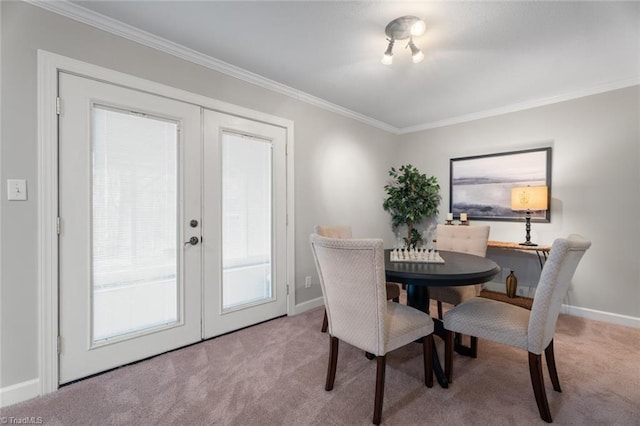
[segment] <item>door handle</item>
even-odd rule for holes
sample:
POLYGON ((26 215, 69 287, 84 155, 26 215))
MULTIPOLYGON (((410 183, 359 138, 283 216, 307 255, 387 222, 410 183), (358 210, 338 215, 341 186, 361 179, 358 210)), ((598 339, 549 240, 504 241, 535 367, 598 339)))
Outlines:
POLYGON ((199 241, 199 238, 195 236, 194 236, 189 239, 189 240, 184 243, 185 246, 189 244, 193 245, 197 245, 199 241))

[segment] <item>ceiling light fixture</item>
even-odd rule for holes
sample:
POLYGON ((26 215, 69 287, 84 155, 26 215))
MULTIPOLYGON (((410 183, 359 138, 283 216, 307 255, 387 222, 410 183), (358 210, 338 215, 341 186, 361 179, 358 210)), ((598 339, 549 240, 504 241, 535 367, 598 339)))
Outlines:
POLYGON ((416 46, 413 41, 413 37, 418 37, 424 34, 426 27, 425 23, 420 18, 413 16, 403 16, 392 21, 386 26, 385 30, 389 43, 381 62, 386 65, 392 64, 393 60, 393 46, 396 40, 402 40, 409 39, 407 46, 410 48, 413 62, 418 63, 424 59, 424 54, 416 46))

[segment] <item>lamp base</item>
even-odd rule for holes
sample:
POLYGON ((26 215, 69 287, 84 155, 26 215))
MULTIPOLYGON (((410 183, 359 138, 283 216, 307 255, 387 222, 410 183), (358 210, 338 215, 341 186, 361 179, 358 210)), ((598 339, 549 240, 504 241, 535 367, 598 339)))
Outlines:
POLYGON ((528 246, 538 246, 538 244, 530 242, 531 241, 524 241, 526 242, 519 243, 519 245, 528 246))
POLYGON ((521 243, 520 244, 520 245, 527 246, 537 246, 537 244, 531 242, 530 239, 531 219, 531 211, 527 210, 526 213, 525 221, 526 225, 525 224, 526 234, 526 241, 521 243))

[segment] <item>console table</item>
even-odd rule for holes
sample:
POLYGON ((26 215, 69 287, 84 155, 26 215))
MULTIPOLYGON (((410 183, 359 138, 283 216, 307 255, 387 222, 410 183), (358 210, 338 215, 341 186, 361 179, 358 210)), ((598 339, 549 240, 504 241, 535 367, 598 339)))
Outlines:
POLYGON ((551 249, 551 246, 543 246, 539 245, 535 246, 529 246, 511 242, 495 241, 490 240, 487 245, 488 247, 502 249, 510 250, 529 251, 535 251, 538 257, 541 270, 546 260, 551 249))
POLYGON ((533 299, 528 297, 521 296, 517 296, 510 298, 504 293, 483 289, 480 293, 480 297, 491 299, 521 307, 530 310, 533 303, 533 299))
MULTIPOLYGON (((495 241, 488 241, 487 247, 509 250, 528 251, 535 251, 537 255, 541 269, 542 269, 550 251, 551 251, 551 246, 529 246, 511 242, 495 241)), ((483 289, 480 294, 480 297, 496 300, 525 308, 526 309, 530 310, 534 299, 528 297, 518 296, 510 298, 504 293, 483 289)))

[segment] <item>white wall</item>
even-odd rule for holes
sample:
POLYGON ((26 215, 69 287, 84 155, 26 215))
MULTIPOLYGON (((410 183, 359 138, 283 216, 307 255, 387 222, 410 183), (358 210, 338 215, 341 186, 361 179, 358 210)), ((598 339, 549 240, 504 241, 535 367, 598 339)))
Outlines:
POLYGON ((381 208, 386 171, 389 167, 395 136, 358 122, 137 44, 22 2, 0 2, 1 12, 2 73, 1 92, 2 111, 1 128, 2 145, 1 198, 2 217, 0 307, 0 389, 38 377, 37 274, 37 221, 36 50, 41 49, 238 105, 295 121, 296 304, 322 296, 307 239, 313 224, 337 221, 353 224, 356 235, 379 235, 391 231, 378 229, 388 216, 381 208), (23 178, 28 180, 29 200, 25 202, 6 202, 6 178, 23 178), (305 275, 314 276, 312 289, 304 289, 305 275))
MULTIPOLYGON (((444 188, 440 217, 442 221, 449 205, 449 160, 453 158, 547 146, 552 146, 551 223, 532 223, 532 241, 550 245, 556 237, 580 232, 594 243, 577 270, 572 288, 565 303, 579 307, 640 318, 640 258, 638 254, 640 197, 640 86, 628 88, 486 119, 405 135, 400 138, 399 153, 400 162, 410 162, 425 173, 437 176, 444 188)), ((504 266, 526 271, 518 274, 526 284, 534 284, 540 276, 536 258, 524 263, 522 254, 512 255, 490 249, 488 254, 504 266)), ((484 221, 491 226, 491 240, 518 241, 524 240, 524 223, 484 221)))

